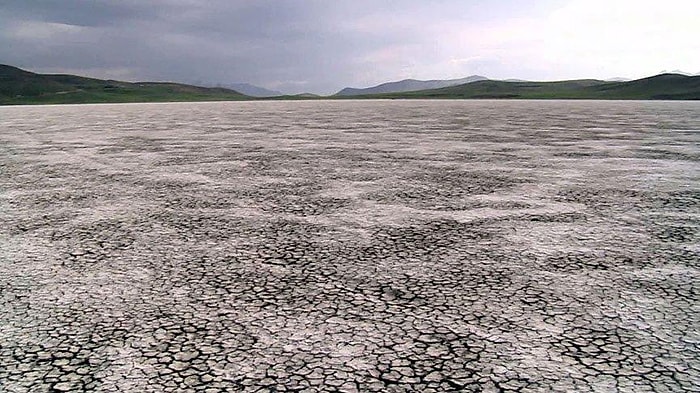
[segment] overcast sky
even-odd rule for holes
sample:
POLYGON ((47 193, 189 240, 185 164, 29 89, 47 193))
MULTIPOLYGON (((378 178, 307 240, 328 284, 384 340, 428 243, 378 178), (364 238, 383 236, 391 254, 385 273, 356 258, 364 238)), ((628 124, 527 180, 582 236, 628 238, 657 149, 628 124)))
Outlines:
POLYGON ((363 87, 406 78, 429 79, 457 78, 477 74, 496 79, 514 78, 542 80, 577 78, 645 77, 667 70, 700 71, 700 0, 544 0, 540 1, 502 0, 149 0, 0 0, 0 62, 39 72, 68 73, 123 80, 155 80, 205 84, 245 82, 290 93, 307 92, 332 93, 346 86, 363 87))

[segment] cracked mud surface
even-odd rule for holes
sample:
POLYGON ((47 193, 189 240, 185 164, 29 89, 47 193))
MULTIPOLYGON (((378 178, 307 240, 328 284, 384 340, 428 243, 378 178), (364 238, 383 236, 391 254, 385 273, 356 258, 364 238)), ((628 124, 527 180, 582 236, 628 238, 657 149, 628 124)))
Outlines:
POLYGON ((660 392, 700 390, 700 103, 630 102, 347 101, 0 107, 0 392, 100 391, 158 392, 185 391, 494 392, 586 391, 660 392))

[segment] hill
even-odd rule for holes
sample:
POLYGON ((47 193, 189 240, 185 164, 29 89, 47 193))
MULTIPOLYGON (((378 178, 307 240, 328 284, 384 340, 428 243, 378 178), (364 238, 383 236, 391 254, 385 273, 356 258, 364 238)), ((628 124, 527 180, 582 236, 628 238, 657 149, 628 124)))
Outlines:
MULTIPOLYGON (((647 78, 629 81, 605 81, 592 79, 546 82, 489 80, 480 76, 472 76, 464 79, 423 81, 409 80, 388 83, 365 89, 344 89, 335 95, 327 98, 340 99, 349 98, 476 99, 486 98, 491 99, 505 98, 514 99, 603 99, 656 100, 700 100, 700 76, 666 73, 647 78), (419 86, 437 86, 442 87, 418 90, 419 86), (411 89, 407 91, 393 91, 397 89, 411 89)), ((228 88, 214 87, 203 87, 177 83, 159 82, 129 82, 96 79, 72 75, 38 74, 7 65, 0 65, 0 105, 27 104, 109 103, 126 102, 213 101, 259 99, 228 88)), ((297 95, 284 95, 267 98, 277 100, 307 100, 323 98, 312 94, 306 93, 297 95)))
POLYGON ((236 91, 248 96, 255 97, 272 97, 285 95, 282 92, 268 89, 246 83, 234 83, 230 84, 222 85, 222 87, 228 88, 236 91))
POLYGON ((335 98, 331 96, 332 97, 321 96, 316 94, 305 92, 306 93, 293 94, 289 94, 277 96, 270 97, 260 98, 260 100, 270 100, 274 101, 295 100, 316 100, 331 99, 335 98))
POLYGON ((655 76, 626 82, 610 82, 589 79, 579 80, 548 82, 512 82, 487 80, 443 88, 399 93, 367 95, 355 98, 447 98, 468 99, 490 98, 529 99, 619 99, 642 100, 654 99, 658 100, 667 99, 694 100, 700 99, 700 76, 688 76, 676 74, 663 74, 655 76))
POLYGON ((612 99, 647 99, 670 100, 700 100, 700 76, 690 76, 679 74, 662 74, 651 77, 625 82, 619 82, 596 86, 587 89, 586 93, 601 99, 609 98, 612 99))
POLYGON ((240 100, 251 98, 234 90, 222 88, 208 88, 177 83, 157 82, 139 82, 135 83, 110 80, 103 80, 70 75, 38 74, 7 65, 0 65, 0 104, 46 104, 91 103, 141 102, 194 101, 240 100))
POLYGON ((370 88, 344 88, 334 95, 336 96, 354 96, 371 94, 394 93, 442 88, 452 86, 465 84, 488 79, 477 75, 473 75, 465 78, 446 80, 427 80, 427 81, 411 79, 407 79, 400 81, 384 83, 370 88))
POLYGON ((322 98, 322 96, 312 93, 304 92, 306 93, 301 93, 293 95, 294 97, 305 98, 312 98, 316 99, 318 98, 322 98))

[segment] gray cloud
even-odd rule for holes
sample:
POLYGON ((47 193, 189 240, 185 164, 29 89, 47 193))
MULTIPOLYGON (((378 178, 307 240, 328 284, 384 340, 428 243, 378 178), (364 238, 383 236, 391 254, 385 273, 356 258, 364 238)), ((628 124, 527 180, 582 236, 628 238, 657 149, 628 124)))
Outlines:
MULTIPOLYGON (((551 13, 580 0, 538 2, 536 6, 523 7, 517 0, 498 2, 455 0, 422 1, 418 0, 358 0, 350 2, 317 0, 155 0, 151 1, 129 0, 4 0, 0 6, 0 61, 42 72, 70 72, 108 78, 136 80, 169 80, 205 84, 247 82, 288 92, 333 92, 345 86, 363 86, 406 77, 429 78, 448 78, 480 73, 492 77, 551 78, 574 76, 592 77, 592 70, 625 76, 613 67, 601 70, 592 65, 587 68, 563 61, 571 49, 542 43, 558 26, 551 13)), ((668 64, 664 68, 700 68, 695 57, 685 57, 686 64, 668 64)), ((578 46, 585 49, 585 41, 578 46)))

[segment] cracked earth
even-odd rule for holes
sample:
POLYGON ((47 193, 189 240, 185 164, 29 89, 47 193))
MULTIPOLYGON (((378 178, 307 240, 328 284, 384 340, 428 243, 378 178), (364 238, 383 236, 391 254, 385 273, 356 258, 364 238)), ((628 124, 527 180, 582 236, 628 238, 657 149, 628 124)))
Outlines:
POLYGON ((353 392, 663 392, 700 391, 700 103, 509 101, 318 101, 277 102, 0 107, 0 391, 5 392, 311 392, 322 391, 353 392))

